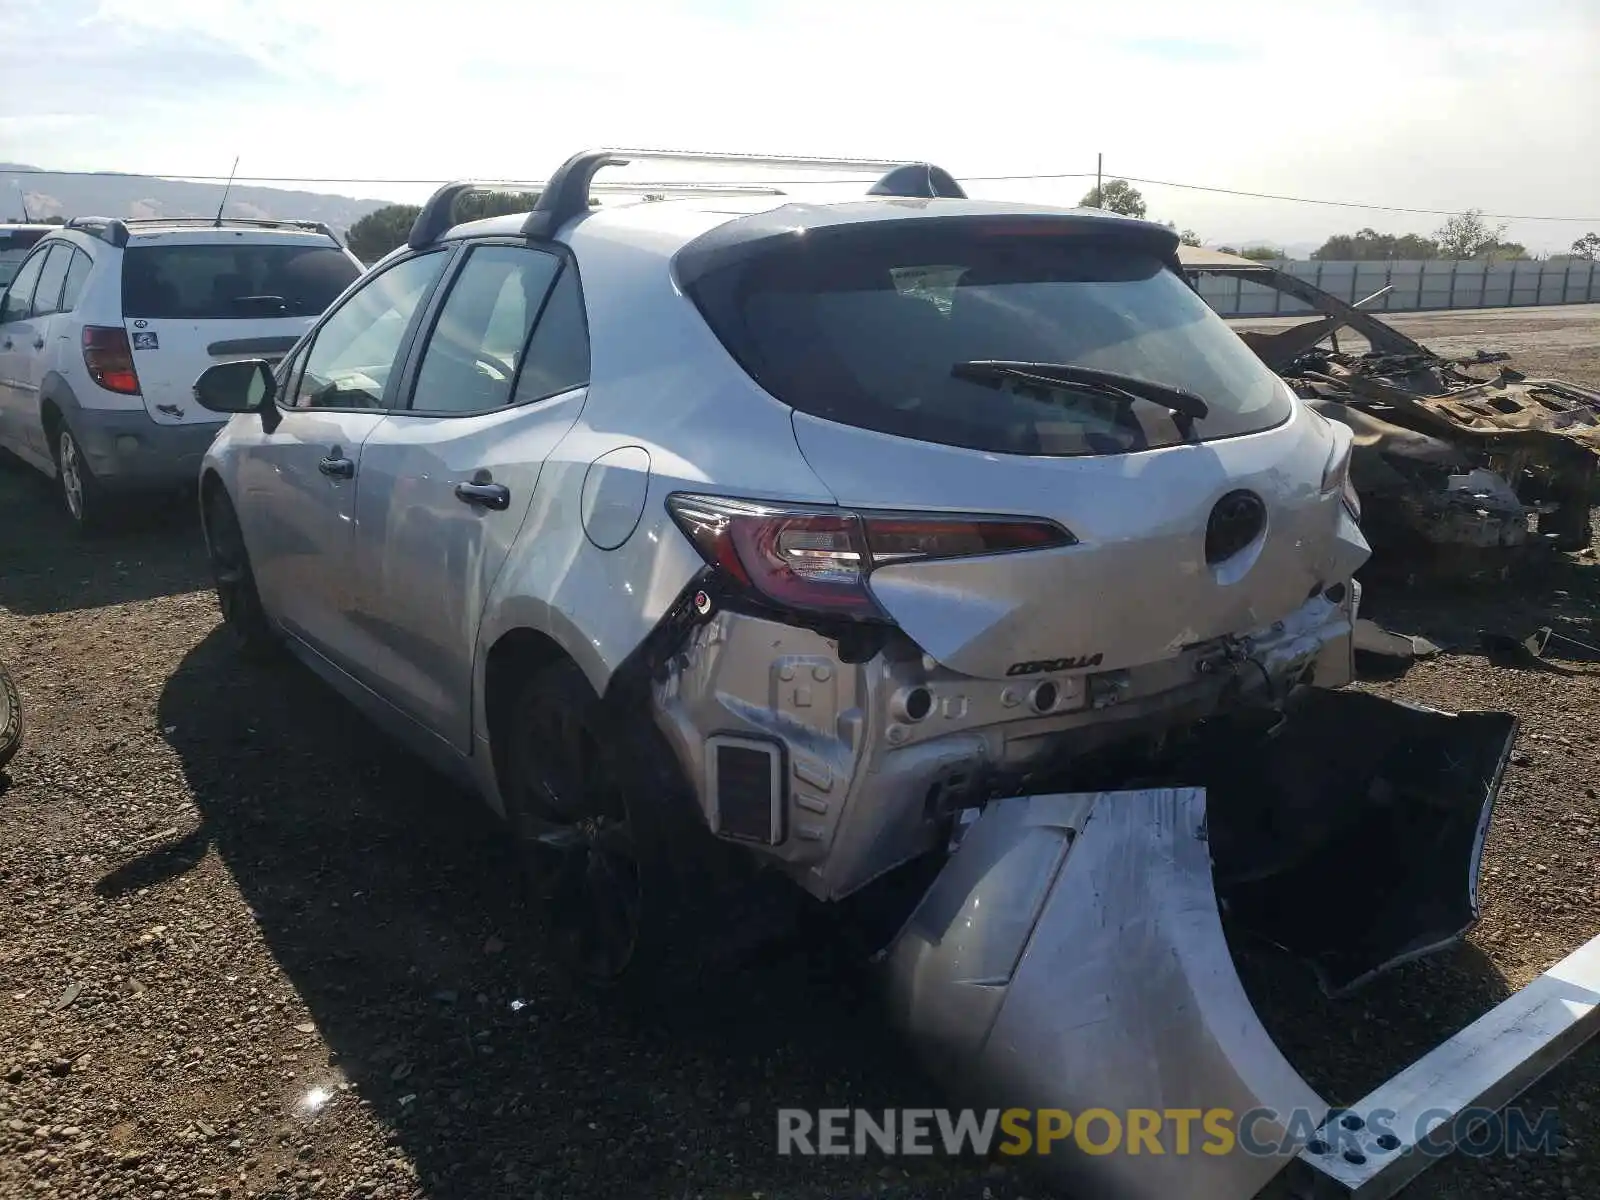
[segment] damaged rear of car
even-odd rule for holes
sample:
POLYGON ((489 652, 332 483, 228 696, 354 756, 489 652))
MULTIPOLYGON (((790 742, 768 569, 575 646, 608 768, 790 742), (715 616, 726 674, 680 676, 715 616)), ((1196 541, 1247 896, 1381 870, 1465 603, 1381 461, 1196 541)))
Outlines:
POLYGON ((1600 392, 1558 380, 1529 378, 1503 364, 1509 355, 1485 351, 1457 360, 1438 355, 1363 309, 1383 292, 1352 305, 1277 267, 1213 251, 1187 247, 1179 251, 1187 274, 1233 277, 1287 294, 1319 314, 1281 331, 1242 330, 1240 337, 1318 411, 1353 428, 1358 443, 1351 475, 1368 508, 1363 521, 1379 568, 1424 564, 1453 573, 1495 574, 1534 550, 1574 551, 1591 543, 1591 509, 1600 498, 1595 479, 1600 446, 1600 392), (1499 364, 1495 378, 1481 379, 1467 369, 1499 364))
POLYGON ((1303 683, 1335 688, 1349 679, 1355 571, 1366 555, 1346 474, 1352 437, 1299 404, 1181 281, 1166 230, 1107 218, 997 212, 884 220, 838 205, 796 237, 791 222, 755 216, 716 229, 678 254, 676 275, 732 357, 763 389, 792 408, 796 446, 837 505, 781 505, 709 492, 673 494, 668 506, 710 568, 699 605, 705 610, 655 692, 658 719, 698 788, 713 830, 756 844, 820 899, 837 900, 942 843, 954 815, 991 797, 1022 793, 1110 744, 1163 737, 1232 706, 1272 707, 1303 683))

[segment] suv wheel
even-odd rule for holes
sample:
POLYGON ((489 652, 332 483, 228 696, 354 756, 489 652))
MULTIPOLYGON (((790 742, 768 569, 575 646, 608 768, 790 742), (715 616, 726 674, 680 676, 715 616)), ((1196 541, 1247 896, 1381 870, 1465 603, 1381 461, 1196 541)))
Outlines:
POLYGON ((538 671, 524 684, 514 707, 504 762, 506 767, 505 801, 524 876, 544 927, 545 941, 560 965, 583 983, 602 986, 648 979, 661 961, 675 904, 655 809, 669 800, 649 783, 642 756, 649 753, 594 692, 576 665, 563 659, 538 671))
POLYGON ((205 504, 207 550, 224 627, 230 631, 246 656, 258 659, 268 658, 279 646, 278 638, 261 602, 236 512, 227 495, 218 487, 208 497, 205 504))
POLYGON ((82 531, 95 531, 103 527, 106 510, 103 492, 71 430, 63 422, 58 428, 55 440, 55 453, 57 480, 66 510, 76 526, 82 531))

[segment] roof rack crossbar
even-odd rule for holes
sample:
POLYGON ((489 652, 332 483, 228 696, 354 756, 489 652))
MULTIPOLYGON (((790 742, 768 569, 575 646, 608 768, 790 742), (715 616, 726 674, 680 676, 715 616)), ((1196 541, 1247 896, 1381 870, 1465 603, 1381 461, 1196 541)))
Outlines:
POLYGON ((949 172, 931 164, 880 159, 811 157, 668 150, 621 150, 599 149, 573 154, 546 182, 521 184, 513 181, 458 181, 440 187, 427 201, 413 225, 406 243, 414 250, 430 245, 457 223, 453 212, 461 197, 471 192, 537 190, 540 196, 520 230, 525 238, 545 238, 570 220, 590 210, 594 195, 614 192, 683 196, 784 195, 782 188, 753 185, 683 184, 633 182, 595 183, 595 176, 604 168, 638 161, 690 163, 703 166, 763 167, 782 170, 855 171, 883 172, 870 194, 933 197, 962 197, 966 196, 949 172))

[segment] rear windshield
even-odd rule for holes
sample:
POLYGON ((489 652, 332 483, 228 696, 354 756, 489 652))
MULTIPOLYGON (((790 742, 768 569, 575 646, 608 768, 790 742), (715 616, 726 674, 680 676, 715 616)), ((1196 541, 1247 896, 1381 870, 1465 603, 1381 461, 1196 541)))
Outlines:
POLYGON ((689 286, 694 300, 730 353, 771 394, 805 413, 885 433, 987 451, 1026 455, 1113 454, 1260 431, 1287 420, 1294 403, 1281 383, 1188 285, 1150 250, 1075 234, 1024 232, 980 224, 907 220, 824 229, 826 236, 788 239, 779 247, 714 270, 689 286), (1158 402, 1071 386, 955 378, 951 368, 975 359, 1076 365, 1180 388, 1203 399, 1209 412, 1191 423, 1158 402))
POLYGON ((295 243, 240 243, 129 245, 124 258, 122 288, 124 318, 199 319, 318 316, 356 277, 359 271, 345 255, 333 246, 295 243))

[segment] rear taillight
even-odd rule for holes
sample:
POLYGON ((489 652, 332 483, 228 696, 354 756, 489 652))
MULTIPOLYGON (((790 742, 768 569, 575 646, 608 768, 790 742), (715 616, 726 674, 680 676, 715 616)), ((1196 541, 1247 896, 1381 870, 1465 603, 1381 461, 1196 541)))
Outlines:
POLYGON ((937 516, 854 511, 835 508, 781 505, 702 495, 674 495, 667 501, 671 514, 708 563, 768 601, 784 608, 870 620, 887 619, 866 585, 875 567, 922 561, 1043 549, 1074 544, 1077 539, 1054 522, 1037 519, 976 516, 937 516))
POLYGON ((82 333, 82 346, 85 365, 90 376, 96 384, 109 391, 129 395, 139 395, 140 388, 126 331, 120 327, 84 326, 82 333))
POLYGON ((1360 501, 1350 478, 1350 472, 1354 443, 1353 437, 1340 437, 1336 435, 1329 459, 1324 469, 1321 489, 1323 496, 1329 496, 1338 491, 1343 503, 1353 520, 1359 521, 1361 513, 1360 501))

